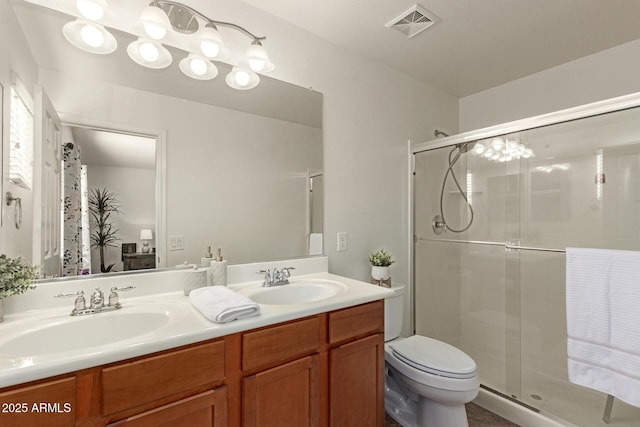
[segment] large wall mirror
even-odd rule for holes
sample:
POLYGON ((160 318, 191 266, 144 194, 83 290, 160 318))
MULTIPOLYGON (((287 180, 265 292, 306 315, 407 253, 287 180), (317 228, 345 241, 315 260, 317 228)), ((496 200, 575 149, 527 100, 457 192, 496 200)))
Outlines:
MULTIPOLYGON (((225 85, 223 76, 207 82, 192 80, 179 73, 178 62, 186 53, 170 48, 175 62, 166 70, 148 70, 129 60, 125 47, 134 39, 129 34, 114 32, 120 48, 110 55, 92 55, 76 49, 63 38, 61 28, 71 17, 26 1, 12 1, 1 5, 0 25, 8 31, 19 30, 0 41, 1 66, 21 76, 36 96, 40 88, 60 119, 60 146, 80 150, 78 155, 60 150, 60 159, 78 157, 77 170, 86 170, 85 199, 97 189, 110 191, 119 201, 115 241, 107 248, 104 263, 113 272, 151 268, 173 267, 186 263, 200 263, 207 253, 221 247, 223 257, 233 264, 322 254, 322 94, 263 76, 259 87, 239 92, 225 85)), ((24 238, 41 241, 37 215, 25 215, 22 231, 10 229, 5 208, 0 252, 29 258, 38 245, 24 243, 24 238)), ((60 265, 54 265, 45 275, 59 277, 64 270, 65 230, 82 224, 83 214, 60 224, 60 265)), ((5 190, 12 189, 23 198, 25 211, 35 210, 40 189, 24 190, 4 180, 5 190)), ((91 261, 78 274, 101 273, 98 248, 94 246, 89 255, 91 261)), ((65 184, 60 184, 60 197, 64 200, 65 186, 74 180, 67 163, 60 163, 65 184)), ((10 85, 9 72, 0 74, 2 84, 10 85)), ((76 177, 80 186, 83 175, 76 177)), ((96 232, 91 224, 89 234, 96 232)))

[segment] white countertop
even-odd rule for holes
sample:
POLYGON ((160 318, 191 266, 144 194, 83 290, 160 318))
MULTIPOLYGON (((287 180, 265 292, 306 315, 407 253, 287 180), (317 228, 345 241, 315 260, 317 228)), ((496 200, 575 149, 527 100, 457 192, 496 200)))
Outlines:
MULTIPOLYGON (((119 294, 122 309, 111 312, 78 317, 69 316, 74 300, 65 300, 66 305, 5 315, 5 322, 0 323, 0 387, 4 387, 122 360, 248 330, 381 299, 393 295, 391 290, 325 272, 291 276, 291 282, 316 279, 340 282, 345 286, 345 291, 319 301, 280 305, 260 305, 260 312, 258 316, 222 324, 213 323, 204 317, 192 306, 182 290, 131 297, 124 293, 119 294), (128 339, 105 344, 96 343, 96 336, 91 337, 95 344, 82 345, 87 337, 84 332, 73 338, 73 344, 69 350, 39 354, 23 355, 13 355, 1 350, 3 344, 18 337, 25 336, 28 331, 44 328, 56 323, 85 322, 100 316, 120 316, 146 310, 150 308, 170 314, 170 322, 152 331, 128 339)), ((258 281, 229 285, 230 289, 240 291, 250 286, 260 285, 258 281)), ((86 333, 102 335, 104 330, 93 330, 86 333)), ((118 330, 109 330, 110 335, 118 334, 118 330)), ((47 340, 57 338, 47 336, 47 340)))

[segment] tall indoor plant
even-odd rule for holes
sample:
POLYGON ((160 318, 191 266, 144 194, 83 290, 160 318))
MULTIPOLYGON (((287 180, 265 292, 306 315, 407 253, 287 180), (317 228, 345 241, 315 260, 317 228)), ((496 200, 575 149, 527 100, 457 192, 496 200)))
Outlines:
POLYGON ((20 257, 16 258, 10 258, 3 254, 0 257, 0 322, 4 321, 4 299, 10 296, 21 294, 36 287, 31 285, 33 281, 37 276, 38 268, 27 263, 20 257))
POLYGON ((91 247, 96 247, 99 249, 100 261, 100 271, 103 273, 110 272, 116 264, 114 263, 105 266, 105 251, 108 246, 116 247, 115 242, 120 240, 118 236, 119 229, 114 226, 113 222, 114 220, 113 215, 117 215, 121 213, 120 209, 121 204, 116 195, 105 188, 91 188, 89 198, 89 210, 91 217, 91 247))

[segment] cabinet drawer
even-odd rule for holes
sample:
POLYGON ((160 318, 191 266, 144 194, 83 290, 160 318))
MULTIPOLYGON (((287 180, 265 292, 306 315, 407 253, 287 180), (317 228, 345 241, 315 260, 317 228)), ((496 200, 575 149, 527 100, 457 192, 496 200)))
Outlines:
POLYGON ((380 300, 369 303, 329 313, 329 340, 330 344, 334 344, 373 333, 384 332, 384 300, 380 300))
POLYGON ((45 427, 70 426, 75 424, 76 398, 76 382, 75 377, 70 377, 0 393, 0 426, 25 427, 39 426, 45 427))
POLYGON ((318 316, 286 324, 243 334, 242 341, 242 370, 247 371, 292 359, 298 356, 311 353, 319 348, 321 343, 321 323, 318 316))
POLYGON ((203 385, 210 384, 223 379, 225 374, 225 341, 217 341, 200 345, 102 369, 103 415, 111 414, 150 402, 203 385))

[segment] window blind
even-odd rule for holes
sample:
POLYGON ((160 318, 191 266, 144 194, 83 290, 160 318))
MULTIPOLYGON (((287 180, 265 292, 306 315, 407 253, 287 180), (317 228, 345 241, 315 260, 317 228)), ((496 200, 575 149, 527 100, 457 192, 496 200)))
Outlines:
POLYGON ((33 103, 26 90, 21 90, 20 84, 14 84, 11 88, 10 113, 10 137, 9 160, 9 181, 13 183, 29 190, 32 188, 33 174, 34 144, 34 116, 32 107, 33 103))

